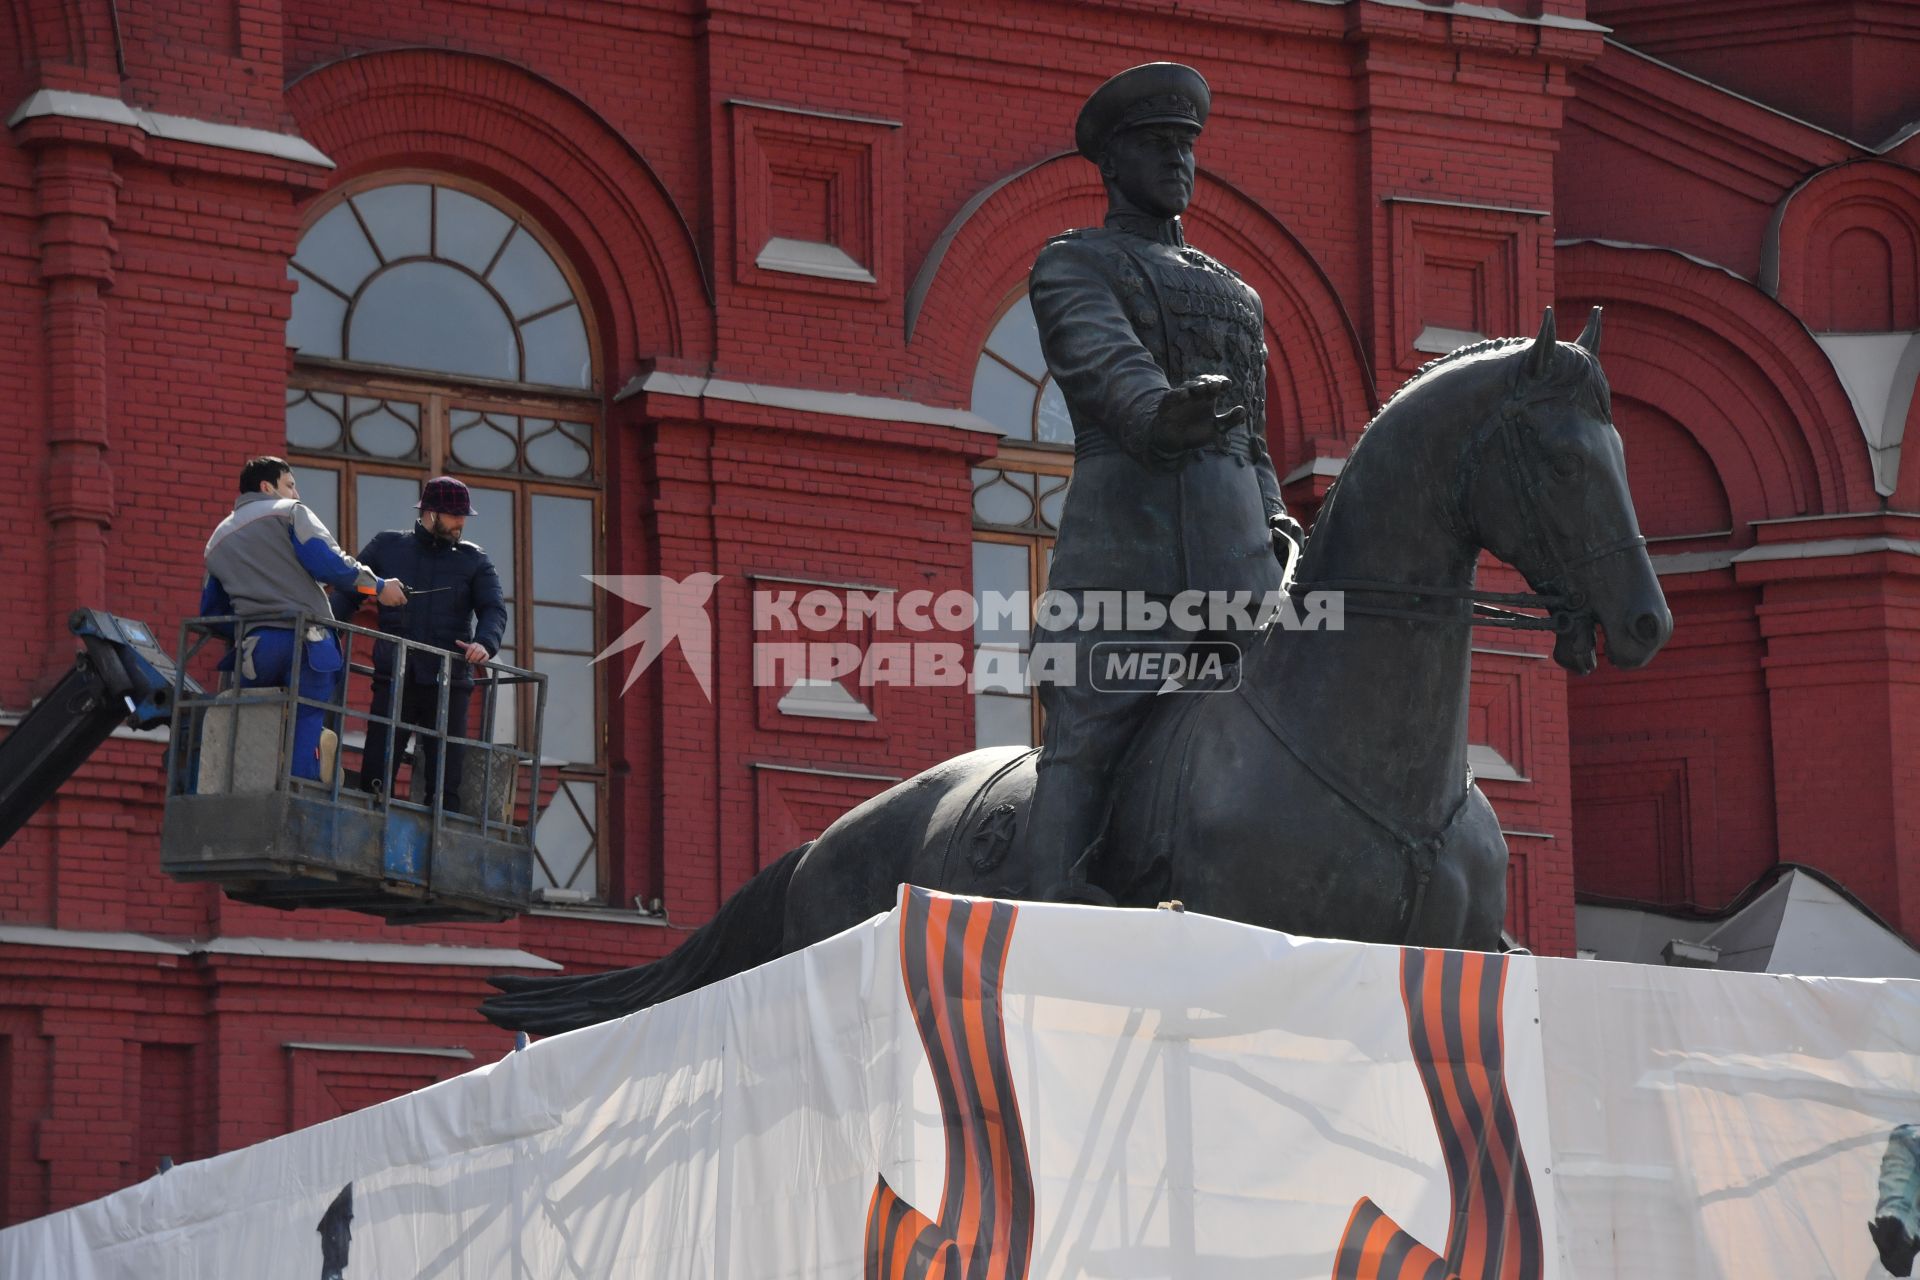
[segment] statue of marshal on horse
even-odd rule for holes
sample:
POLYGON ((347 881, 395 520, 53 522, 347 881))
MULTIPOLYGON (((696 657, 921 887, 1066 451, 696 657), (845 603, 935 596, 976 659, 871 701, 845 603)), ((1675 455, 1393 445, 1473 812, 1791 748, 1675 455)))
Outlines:
POLYGON ((1136 594, 1151 604, 1184 592, 1341 594, 1343 627, 1238 631, 1238 670, 1197 695, 1156 697, 1156 684, 1093 687, 1093 645, 1187 645, 1205 638, 1159 628, 1075 630, 1049 642, 1067 654, 1039 683, 1047 724, 1042 749, 980 749, 945 762, 865 802, 757 874, 667 958, 628 970, 561 978, 501 977, 483 1012, 501 1025, 551 1033, 629 1013, 819 941, 890 908, 902 881, 955 893, 1148 906, 1173 898, 1198 911, 1298 934, 1432 947, 1499 949, 1508 852, 1494 812, 1466 766, 1472 628, 1496 624, 1555 631, 1554 660, 1576 675, 1592 671, 1600 644, 1619 668, 1643 666, 1664 646, 1673 624, 1638 528, 1601 365, 1598 308, 1575 343, 1560 343, 1550 309, 1536 338, 1493 338, 1440 357, 1408 380, 1367 426, 1305 540, 1283 508, 1263 437, 1264 347, 1258 297, 1221 264, 1185 245, 1178 219, 1193 191, 1193 143, 1208 115, 1208 88, 1193 69, 1161 62, 1122 73, 1093 94, 1079 118, 1079 151, 1100 166, 1113 210, 1105 227, 1058 237, 1039 256, 1031 286, 1043 347, 1076 424, 1076 465, 1053 566, 1053 587, 1083 604, 1090 592, 1136 594), (1474 585, 1482 550, 1517 568, 1531 591, 1488 594, 1474 585), (1304 541, 1289 588, 1284 564, 1304 541))

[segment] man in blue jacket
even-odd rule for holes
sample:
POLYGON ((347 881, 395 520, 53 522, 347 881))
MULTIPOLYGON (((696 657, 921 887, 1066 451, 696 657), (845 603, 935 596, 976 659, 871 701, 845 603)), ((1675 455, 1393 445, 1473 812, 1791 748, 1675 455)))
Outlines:
MULTIPOLYGON (((200 616, 275 619, 280 625, 244 624, 233 660, 243 687, 296 685, 300 698, 332 701, 343 662, 338 645, 328 630, 311 624, 295 658, 294 617, 300 613, 324 619, 329 616, 328 585, 343 599, 377 598, 383 609, 406 604, 400 582, 381 576, 344 554, 320 519, 300 501, 292 466, 279 457, 258 457, 245 463, 233 512, 215 530, 204 548, 208 573, 199 607, 200 616)), ((322 707, 301 704, 296 709, 291 771, 295 777, 319 779, 318 749, 326 713, 322 707)))
MULTIPOLYGON (((473 678, 468 664, 488 661, 498 652, 508 618, 496 569, 480 546, 460 539, 472 509, 469 488, 457 479, 443 476, 426 481, 419 504, 419 519, 412 529, 376 533, 360 552, 360 560, 378 574, 398 578, 413 597, 398 605, 380 604, 378 626, 383 632, 454 652, 458 657, 446 660, 449 680, 446 733, 454 738, 467 736, 473 678)), ((400 646, 384 640, 375 646, 372 716, 394 716, 396 679, 401 691, 389 759, 387 725, 369 721, 361 777, 367 790, 390 788, 396 759, 405 752, 415 725, 431 729, 438 720, 438 685, 443 658, 433 652, 412 650, 405 672, 396 670, 400 646)), ((464 751, 456 745, 447 752, 441 794, 445 811, 456 811, 464 751)), ((439 741, 423 732, 417 766, 430 780, 438 765, 439 741)), ((349 620, 362 603, 360 596, 348 591, 334 592, 335 616, 349 620)))

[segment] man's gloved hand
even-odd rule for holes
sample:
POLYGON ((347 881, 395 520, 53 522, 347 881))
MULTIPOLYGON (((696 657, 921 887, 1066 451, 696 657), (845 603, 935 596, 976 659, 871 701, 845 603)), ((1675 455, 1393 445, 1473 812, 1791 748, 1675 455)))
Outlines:
POLYGON ((1218 407, 1219 398, 1232 387, 1231 380, 1221 375, 1209 374, 1195 377, 1171 388, 1159 405, 1149 436, 1152 446, 1161 453, 1171 454, 1212 444, 1222 435, 1247 421, 1245 406, 1233 405, 1221 411, 1218 407))
POLYGON ((404 605, 407 599, 405 589, 397 578, 386 578, 377 596, 378 603, 392 607, 404 605))

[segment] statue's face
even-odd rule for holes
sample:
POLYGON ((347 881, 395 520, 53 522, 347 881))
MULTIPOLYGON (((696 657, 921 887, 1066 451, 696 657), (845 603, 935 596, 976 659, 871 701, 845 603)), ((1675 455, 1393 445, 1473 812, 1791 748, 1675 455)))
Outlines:
POLYGON ((1101 167, 1103 174, 1135 209, 1158 217, 1171 218, 1183 212, 1191 200, 1195 174, 1194 144, 1200 131, 1190 126, 1170 123, 1143 126, 1119 132, 1108 141, 1101 167))

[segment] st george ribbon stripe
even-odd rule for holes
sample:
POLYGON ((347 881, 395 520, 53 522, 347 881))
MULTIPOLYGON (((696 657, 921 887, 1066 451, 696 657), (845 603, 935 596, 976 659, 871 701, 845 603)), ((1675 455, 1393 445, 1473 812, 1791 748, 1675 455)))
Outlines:
POLYGON ((1034 1200, 1030 1166, 1007 1058, 1000 989, 1018 908, 1007 902, 954 898, 907 886, 903 891, 900 940, 903 981, 934 1080, 946 1134, 946 1180, 937 1221, 911 1206, 880 1177, 870 1202, 865 1249, 865 1280, 1024 1280, 1028 1273, 1034 1200))
POLYGON ((1508 961, 1500 955, 1407 949, 1402 952, 1401 981, 1410 1047, 1432 1110, 1449 1179, 1452 1212, 1444 1256, 1423 1245, 1365 1196, 1355 1205, 1335 1257, 1333 1280, 1540 1280, 1543 1269, 1542 1226, 1504 1075, 1504 985, 1508 961))

